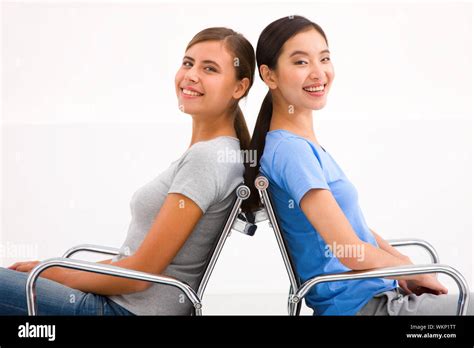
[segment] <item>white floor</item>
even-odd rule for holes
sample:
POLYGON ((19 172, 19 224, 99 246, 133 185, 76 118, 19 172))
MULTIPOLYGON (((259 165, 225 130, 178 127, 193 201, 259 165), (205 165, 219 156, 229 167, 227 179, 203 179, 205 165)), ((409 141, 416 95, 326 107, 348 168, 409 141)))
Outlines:
MULTIPOLYGON (((203 301, 203 315, 288 315, 287 308, 287 294, 205 294, 203 301)), ((312 310, 307 307, 303 302, 301 310, 301 315, 312 315, 312 310)))

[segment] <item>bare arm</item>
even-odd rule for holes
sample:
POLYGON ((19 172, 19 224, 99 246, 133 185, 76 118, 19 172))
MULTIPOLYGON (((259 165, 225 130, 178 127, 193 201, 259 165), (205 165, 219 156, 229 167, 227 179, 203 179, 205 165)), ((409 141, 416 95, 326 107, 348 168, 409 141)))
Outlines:
MULTIPOLYGON (((99 262, 158 275, 164 271, 183 245, 201 217, 202 212, 198 205, 184 195, 171 193, 167 196, 149 232, 136 252, 132 255, 115 262, 108 260, 99 262)), ((86 292, 90 292, 103 295, 115 295, 142 291, 150 287, 151 283, 144 281, 129 279, 83 271, 74 270, 66 273, 61 282, 65 285, 86 292)))
POLYGON ((104 260, 97 263, 107 264, 110 264, 112 260, 113 259, 106 259, 108 260, 104 260))
POLYGON ((357 248, 352 250, 363 250, 363 257, 349 253, 338 258, 342 264, 353 270, 363 270, 386 267, 406 265, 411 263, 401 254, 387 252, 386 250, 379 248, 361 240, 354 231, 352 227, 330 191, 322 189, 312 189, 305 194, 300 203, 301 208, 310 222, 329 246, 337 245, 342 246, 349 246, 357 248))
MULTIPOLYGON (((81 271, 71 269, 67 269, 61 268, 62 273, 63 271, 62 276, 58 277, 53 275, 53 277, 46 277, 48 278, 64 284, 64 280, 67 274, 68 277, 72 276, 69 274, 76 274, 81 271)), ((112 260, 113 259, 106 259, 108 260, 99 261, 96 263, 106 264, 110 264, 112 260)), ((42 273, 42 277, 45 277, 46 273, 49 270, 47 270, 42 273)))
POLYGON ((412 264, 413 264, 409 257, 401 253, 395 248, 393 247, 379 235, 376 232, 369 228, 369 229, 373 234, 379 247, 389 253, 399 258, 405 259, 412 264))
MULTIPOLYGON (((403 288, 407 293, 414 293, 420 296, 422 293, 441 294, 448 294, 448 289, 444 286, 431 274, 416 275, 416 279, 404 276, 398 277, 386 277, 390 279, 395 279, 399 281, 399 286, 403 288)), ((397 249, 393 247, 379 235, 374 231, 370 229, 374 236, 380 248, 390 253, 395 256, 402 258, 406 260, 411 264, 414 264, 409 257, 405 255, 400 253, 397 249)))
MULTIPOLYGON (((373 246, 372 244, 360 240, 330 191, 322 189, 312 189, 305 194, 300 203, 301 208, 308 219, 313 226, 320 234, 323 239, 328 245, 351 246, 363 251, 363 257, 354 253, 350 253, 342 256, 336 254, 341 263, 353 270, 363 270, 408 265, 412 264, 411 260, 406 256, 400 253, 392 247, 378 235, 372 231, 380 247, 373 246)), ((447 293, 447 289, 441 284, 430 274, 420 274, 416 275, 412 275, 393 277, 385 277, 390 279, 405 280, 413 280, 415 284, 429 288, 442 293, 447 293)))

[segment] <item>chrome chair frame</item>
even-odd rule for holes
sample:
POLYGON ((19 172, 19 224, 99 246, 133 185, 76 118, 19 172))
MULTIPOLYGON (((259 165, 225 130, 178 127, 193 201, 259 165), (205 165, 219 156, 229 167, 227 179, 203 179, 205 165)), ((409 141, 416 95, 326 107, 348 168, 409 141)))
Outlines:
MULTIPOLYGON (((125 278, 145 281, 173 286, 182 290, 193 305, 193 314, 198 316, 202 315, 202 300, 206 286, 222 249, 234 226, 237 222, 238 216, 242 202, 250 196, 250 189, 246 186, 242 184, 235 189, 236 197, 226 220, 222 231, 211 253, 204 272, 196 291, 187 283, 171 277, 142 272, 111 265, 79 260, 70 260, 71 256, 80 251, 87 251, 101 254, 116 255, 120 254, 120 248, 88 244, 84 244, 78 245, 67 250, 62 257, 48 259, 41 262, 31 270, 27 278, 26 287, 28 313, 31 317, 37 315, 36 290, 36 283, 37 279, 43 271, 51 267, 61 267, 114 276, 125 278)), ((247 224, 240 221, 238 230, 247 234, 251 234, 241 230, 241 226, 247 224)))
POLYGON ((277 241, 285 266, 290 282, 290 289, 288 299, 288 311, 290 316, 295 316, 300 314, 301 304, 303 298, 310 291, 313 286, 326 282, 330 282, 344 280, 351 280, 395 276, 399 276, 432 273, 443 273, 454 279, 459 289, 459 297, 458 302, 457 315, 466 315, 470 296, 468 283, 460 272, 450 266, 439 263, 439 257, 434 247, 429 243, 420 239, 399 239, 387 241, 394 247, 405 246, 419 246, 423 248, 430 254, 433 264, 414 265, 382 268, 378 269, 359 271, 354 271, 338 274, 329 274, 317 276, 308 280, 302 285, 289 254, 287 248, 282 232, 273 208, 272 200, 268 191, 269 181, 265 176, 259 175, 255 181, 255 186, 259 192, 263 208, 266 212, 277 241))

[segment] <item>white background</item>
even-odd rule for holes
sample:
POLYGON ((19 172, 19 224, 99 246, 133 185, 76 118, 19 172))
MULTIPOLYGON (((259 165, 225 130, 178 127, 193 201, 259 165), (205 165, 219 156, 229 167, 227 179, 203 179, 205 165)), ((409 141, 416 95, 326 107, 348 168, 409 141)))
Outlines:
MULTIPOLYGON (((179 112, 174 89, 174 75, 180 65, 186 44, 199 31, 210 26, 226 26, 244 34, 255 47, 260 33, 267 24, 283 16, 300 14, 319 24, 326 32, 336 75, 326 107, 314 113, 315 131, 319 141, 334 157, 358 189, 361 208, 370 227, 386 238, 419 238, 428 240, 437 248, 442 262, 461 270, 473 290, 472 182, 472 4, 448 2, 318 3, 220 2, 195 4, 147 2, 35 2, 2 2, 2 69, 0 265, 5 267, 17 261, 43 259, 60 256, 70 247, 84 243, 120 246, 125 238, 131 216, 129 202, 135 190, 155 177, 184 152, 190 142, 191 116, 179 112)), ((203 313, 285 314, 288 281, 273 233, 266 223, 262 223, 254 237, 233 233, 224 248, 208 287, 203 313)), ((254 86, 242 106, 251 131, 266 89, 257 74, 254 86)), ((415 248, 404 248, 416 263, 429 263, 428 255, 415 248)), ((443 276, 439 276, 453 294, 457 291, 456 284, 443 276)), ((97 258, 83 253, 81 258, 95 260, 110 258, 104 255, 97 258)))

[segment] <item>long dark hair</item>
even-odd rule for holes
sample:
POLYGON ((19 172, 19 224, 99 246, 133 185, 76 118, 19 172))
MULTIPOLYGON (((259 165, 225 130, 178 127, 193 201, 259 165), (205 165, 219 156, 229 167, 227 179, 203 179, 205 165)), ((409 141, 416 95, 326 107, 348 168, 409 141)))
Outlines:
MULTIPOLYGON (((259 70, 259 76, 263 80, 260 71, 260 65, 266 65, 273 70, 277 67, 277 62, 285 42, 297 34, 312 28, 318 31, 328 43, 325 33, 319 25, 302 16, 295 15, 281 18, 271 23, 262 31, 257 44, 256 54, 257 66, 259 70)), ((246 166, 246 170, 244 175, 245 183, 251 190, 251 195, 248 199, 244 201, 242 207, 245 212, 249 212, 257 210, 261 205, 258 192, 254 185, 254 182, 259 172, 260 164, 260 160, 264 149, 266 136, 269 130, 273 111, 271 90, 268 90, 260 109, 254 130, 250 145, 250 151, 256 152, 256 164, 254 167, 246 166)))
MULTIPOLYGON (((198 43, 206 41, 223 41, 226 47, 234 57, 234 65, 236 73, 236 77, 239 81, 247 77, 250 81, 249 86, 241 99, 246 97, 254 81, 255 69, 255 53, 252 45, 242 34, 238 33, 231 29, 223 27, 211 27, 203 30, 196 34, 187 45, 186 50, 198 43)), ((240 146, 242 150, 248 150, 250 145, 250 136, 244 116, 237 100, 232 107, 234 116, 234 127, 237 136, 240 141, 240 146)))

